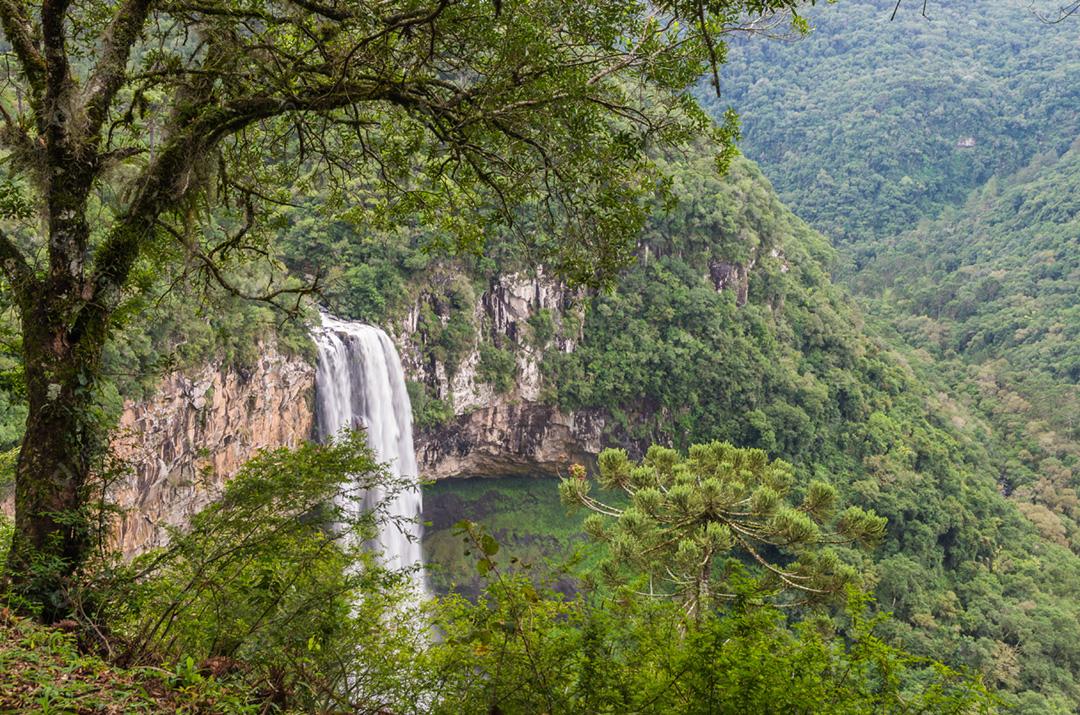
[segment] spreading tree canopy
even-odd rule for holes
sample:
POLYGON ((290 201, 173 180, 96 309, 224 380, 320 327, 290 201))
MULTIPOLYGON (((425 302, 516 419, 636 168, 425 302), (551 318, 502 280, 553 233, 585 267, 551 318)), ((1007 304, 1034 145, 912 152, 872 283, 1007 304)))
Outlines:
MULTIPOLYGON (((87 548, 86 482, 101 451, 103 430, 96 398, 102 351, 125 301, 149 286, 148 276, 178 267, 247 295, 229 276, 229 266, 266 253, 274 215, 298 196, 318 189, 327 206, 364 225, 383 226, 412 222, 431 226, 448 245, 476 247, 487 229, 518 215, 554 265, 573 278, 599 283, 631 258, 634 233, 643 220, 643 198, 663 185, 645 155, 650 145, 678 143, 697 133, 715 132, 730 150, 736 129, 711 125, 685 92, 704 71, 724 60, 724 34, 794 15, 800 0, 370 0, 0 0, 5 56, 0 104, 0 150, 7 173, 0 188, 0 269, 19 316, 29 416, 16 470, 16 534, 6 573, 16 590, 54 619, 65 612, 64 579, 79 567, 87 548)), ((291 302, 307 288, 285 285, 250 296, 291 302)))

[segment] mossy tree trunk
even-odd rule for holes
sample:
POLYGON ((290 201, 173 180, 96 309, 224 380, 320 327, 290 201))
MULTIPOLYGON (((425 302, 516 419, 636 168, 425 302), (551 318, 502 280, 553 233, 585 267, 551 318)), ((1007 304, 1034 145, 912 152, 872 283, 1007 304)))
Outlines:
POLYGON ((94 421, 94 385, 103 347, 98 340, 76 339, 65 326, 68 316, 45 297, 23 313, 24 372, 30 413, 16 466, 16 528, 6 572, 16 595, 42 608, 42 617, 50 622, 68 615, 70 604, 68 589, 70 578, 84 560, 90 545, 87 490, 90 473, 96 457, 101 454, 103 431, 94 421))

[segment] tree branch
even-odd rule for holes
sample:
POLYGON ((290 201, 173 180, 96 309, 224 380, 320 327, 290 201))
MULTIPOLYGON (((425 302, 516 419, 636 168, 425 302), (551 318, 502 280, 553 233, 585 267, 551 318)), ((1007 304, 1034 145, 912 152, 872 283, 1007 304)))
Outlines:
POLYGON ((1033 12, 1043 24, 1057 24, 1080 12, 1080 0, 1073 0, 1059 7, 1056 15, 1047 15, 1037 11, 1033 12))
POLYGON ((124 82, 126 66, 132 49, 140 34, 153 4, 153 0, 125 0, 111 22, 105 36, 103 49, 86 87, 84 104, 88 120, 88 134, 94 138, 100 130, 114 96, 124 82))
POLYGON ((39 50, 37 42, 37 32, 26 13, 25 3, 21 0, 0 0, 0 21, 6 38, 11 44, 30 87, 34 102, 40 101, 44 94, 44 86, 46 70, 45 61, 39 50))
POLYGON ((111 311, 119 300, 131 269, 144 247, 152 237, 160 215, 187 195, 196 186, 192 177, 195 165, 222 140, 257 121, 292 112, 331 110, 361 101, 387 97, 387 87, 365 82, 345 87, 333 93, 314 92, 295 97, 247 97, 204 110, 193 118, 176 115, 170 139, 137 181, 138 191, 129 206, 98 251, 89 283, 90 295, 72 330, 73 337, 89 332, 103 330, 111 311))
POLYGON ((41 182, 43 173, 41 167, 41 163, 38 159, 40 152, 40 147, 34 143, 27 132, 0 102, 0 115, 3 119, 4 125, 0 130, 0 145, 11 150, 14 164, 31 175, 35 179, 41 182))
POLYGON ((33 270, 30 266, 22 252, 5 232, 0 231, 0 265, 19 302, 23 303, 33 295, 37 280, 33 270))
POLYGON ((311 0, 290 0, 291 3, 307 11, 325 18, 340 22, 355 17, 355 13, 346 10, 328 6, 311 0))
POLYGON ((69 90, 70 73, 66 45, 65 19, 71 0, 45 0, 41 7, 41 22, 45 64, 45 108, 49 116, 38 118, 50 127, 57 127, 63 118, 59 103, 63 96, 69 90))

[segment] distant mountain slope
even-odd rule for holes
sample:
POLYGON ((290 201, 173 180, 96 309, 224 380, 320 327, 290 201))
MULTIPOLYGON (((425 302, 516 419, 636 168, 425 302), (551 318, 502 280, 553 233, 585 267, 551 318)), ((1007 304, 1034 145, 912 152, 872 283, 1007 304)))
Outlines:
POLYGON ((948 205, 962 203, 968 192, 995 174, 1015 172, 1039 152, 1064 150, 1080 130, 1080 45, 1077 41, 1079 20, 1050 26, 1037 19, 1032 9, 1056 10, 1052 0, 931 0, 927 19, 920 15, 921 2, 903 2, 894 22, 888 21, 896 0, 844 0, 836 5, 822 5, 809 13, 814 29, 808 38, 792 42, 749 40, 734 47, 724 72, 722 100, 704 97, 718 112, 730 104, 741 114, 744 127, 743 151, 758 162, 794 211, 838 243, 870 241, 882 233, 894 233, 948 205))
POLYGON ((1045 534, 1080 552, 1080 504, 1075 493, 1080 484, 1080 141, 1059 160, 1044 158, 1014 176, 988 184, 962 207, 874 248, 856 280, 856 288, 869 297, 868 304, 908 345, 929 355, 933 363, 994 426, 1002 454, 997 455, 1002 485, 1028 504, 1024 509, 1045 534))

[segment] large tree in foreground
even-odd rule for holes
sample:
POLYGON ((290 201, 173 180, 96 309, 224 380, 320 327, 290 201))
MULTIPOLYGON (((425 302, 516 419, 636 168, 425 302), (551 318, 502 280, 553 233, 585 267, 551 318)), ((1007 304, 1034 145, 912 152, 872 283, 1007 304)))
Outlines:
MULTIPOLYGON (((698 132, 718 131, 729 147, 734 131, 712 128, 684 91, 724 56, 723 35, 794 11, 800 0, 137 0, 0 0, 0 20, 6 45, 0 113, 0 141, 8 176, 0 185, 0 265, 21 322, 29 416, 16 470, 16 533, 6 573, 17 592, 44 606, 46 618, 64 613, 63 577, 79 567, 87 548, 86 486, 104 438, 95 398, 103 349, 125 300, 145 289, 148 274, 180 265, 242 292, 228 277, 230 265, 264 253, 273 218, 297 196, 317 189, 330 210, 344 210, 357 222, 383 227, 404 221, 427 223, 450 245, 477 245, 487 227, 521 216, 550 261, 574 278, 599 281, 630 258, 646 195, 662 185, 645 153, 652 143, 677 143, 698 132)), ((287 298, 279 288, 264 297, 287 298)))

